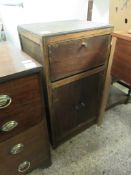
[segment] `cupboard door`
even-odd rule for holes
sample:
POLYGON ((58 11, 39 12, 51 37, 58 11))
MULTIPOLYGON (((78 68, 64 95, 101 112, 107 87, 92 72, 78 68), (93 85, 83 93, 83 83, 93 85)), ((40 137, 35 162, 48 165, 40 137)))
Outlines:
POLYGON ((96 74, 96 75, 83 79, 79 86, 79 91, 80 93, 78 101, 79 108, 78 113, 77 124, 80 125, 93 120, 96 120, 98 111, 98 107, 100 103, 100 88, 99 88, 101 84, 100 78, 100 74, 96 74))
POLYGON ((53 119, 52 117, 53 125, 54 139, 58 141, 58 142, 62 139, 68 137, 75 130, 81 125, 85 125, 89 122, 94 121, 96 121, 97 117, 97 114, 100 96, 100 88, 102 77, 100 72, 96 74, 76 81, 55 89, 53 91, 53 119))

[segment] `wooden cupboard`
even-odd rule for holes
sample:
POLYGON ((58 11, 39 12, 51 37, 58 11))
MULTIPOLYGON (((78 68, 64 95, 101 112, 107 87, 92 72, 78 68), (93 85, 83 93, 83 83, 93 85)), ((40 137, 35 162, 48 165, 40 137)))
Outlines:
POLYGON ((43 84, 45 88, 46 100, 47 107, 48 111, 48 125, 50 136, 51 142, 54 148, 61 143, 82 130, 98 122, 104 84, 107 67, 110 48, 111 35, 110 35, 113 29, 111 25, 103 25, 85 21, 73 20, 71 21, 63 21, 46 23, 30 24, 18 26, 18 31, 20 39, 21 45, 21 49, 38 61, 43 64, 44 70, 43 69, 45 83, 43 84))

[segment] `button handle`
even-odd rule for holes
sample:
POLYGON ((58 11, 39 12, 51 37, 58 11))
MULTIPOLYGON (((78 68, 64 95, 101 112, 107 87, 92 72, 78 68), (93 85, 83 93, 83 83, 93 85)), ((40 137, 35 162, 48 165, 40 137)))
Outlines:
POLYGON ((87 48, 88 46, 88 44, 87 43, 83 41, 81 45, 83 47, 87 48))

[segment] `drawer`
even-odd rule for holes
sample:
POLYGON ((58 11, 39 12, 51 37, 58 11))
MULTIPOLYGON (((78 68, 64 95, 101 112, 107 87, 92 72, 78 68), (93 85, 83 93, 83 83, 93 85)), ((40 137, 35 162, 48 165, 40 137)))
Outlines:
POLYGON ((105 35, 103 36, 97 36, 89 38, 86 38, 68 41, 63 42, 55 44, 50 45, 48 49, 49 49, 49 59, 50 67, 51 81, 53 81, 64 78, 77 73, 82 72, 87 70, 104 64, 107 58, 108 44, 110 40, 110 35, 105 35))
POLYGON ((41 93, 41 89, 40 80, 39 74, 35 74, 21 78, 16 79, 8 81, 9 82, 1 83, 0 86, 0 95, 9 95, 8 96, 12 99, 10 104, 6 107, 2 106, 4 107, 2 109, 1 102, 1 96, 0 97, 0 113, 3 112, 8 114, 9 113, 13 110, 17 109, 17 107, 23 107, 21 106, 25 105, 36 102, 36 103, 41 102, 41 96, 40 98, 41 93))
POLYGON ((97 118, 98 108, 99 108, 101 92, 102 80, 103 80, 102 76, 102 72, 97 74, 84 78, 68 84, 58 88, 54 89, 53 94, 53 118, 52 116, 54 140, 59 142, 59 141, 68 136, 72 133, 79 128, 80 125, 85 125, 93 121, 95 122, 97 118))
POLYGON ((47 130, 45 122, 41 122, 41 123, 22 133, 6 141, 1 143, 0 146, 1 153, 0 156, 0 166, 1 174, 4 175, 11 175, 26 174, 26 173, 31 171, 36 168, 42 167, 46 167, 50 165, 50 154, 48 138, 47 130), (25 162, 22 169, 22 163, 25 162), (17 172, 19 171, 17 170, 22 171, 23 169, 23 172, 17 172), (21 167, 20 165, 21 163, 21 167))
POLYGON ((4 140, 32 126, 41 121, 43 115, 46 116, 43 114, 44 110, 44 105, 42 99, 41 89, 40 80, 39 76, 36 74, 30 76, 10 81, 5 83, 1 83, 0 86, 0 96, 1 100, 0 105, 1 105, 0 114, 0 129, 1 127, 0 136, 0 141, 4 140), (11 99, 11 104, 7 99, 7 107, 6 104, 2 99, 2 95, 7 95, 12 98, 11 99), (10 127, 9 131, 2 131, 4 126, 6 126, 10 127))
POLYGON ((131 85, 131 76, 129 76, 131 72, 131 42, 129 41, 124 40, 122 39, 118 39, 116 45, 114 56, 112 67, 112 75, 119 79, 123 80, 131 85))

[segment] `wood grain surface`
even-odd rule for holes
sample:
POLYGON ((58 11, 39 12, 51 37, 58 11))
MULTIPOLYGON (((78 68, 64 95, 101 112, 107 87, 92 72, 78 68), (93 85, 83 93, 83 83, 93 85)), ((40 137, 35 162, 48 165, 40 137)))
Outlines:
POLYGON ((0 84, 0 95, 7 95, 11 97, 12 99, 12 103, 7 108, 1 109, 0 110, 0 128, 4 124, 9 121, 14 120, 18 122, 18 126, 13 130, 9 132, 0 132, 0 141, 6 140, 10 137, 14 136, 19 133, 40 122, 45 115, 44 105, 42 100, 41 93, 41 87, 39 74, 34 74, 34 75, 26 77, 8 81, 8 82, 0 84))
POLYGON ((73 40, 52 45, 49 46, 49 54, 50 72, 51 80, 54 81, 82 72, 99 66, 105 64, 108 47, 108 44, 110 37, 109 35, 105 35, 103 36, 98 36, 90 38, 86 38, 75 40, 73 40))
POLYGON ((38 71, 40 68, 41 70, 41 65, 37 62, 34 60, 29 56, 12 45, 8 42, 3 41, 5 42, 0 42, 0 82, 2 79, 6 79, 5 80, 10 78, 11 79, 14 75, 16 78, 17 74, 19 76, 23 74, 29 74, 29 72, 38 71))
POLYGON ((41 167, 41 168, 48 167, 50 164, 51 163, 50 158, 50 154, 49 147, 47 130, 45 120, 44 122, 42 121, 41 123, 22 133, 6 141, 1 143, 0 146, 1 153, 0 156, 0 165, 1 175, 15 175, 24 174, 24 175, 36 168, 41 167), (20 143, 24 144, 24 148, 22 152, 16 155, 11 155, 10 152, 11 148, 18 143, 20 143), (32 164, 31 165, 28 171, 24 173, 19 173, 18 171, 18 167, 20 163, 25 162, 23 161, 28 161, 32 164))
POLYGON ((115 49, 115 53, 114 54, 112 67, 111 74, 117 78, 121 80, 125 80, 124 81, 131 85, 131 41, 124 39, 122 39, 118 38, 117 41, 115 49))
POLYGON ((70 20, 72 21, 64 21, 45 23, 32 24, 22 25, 18 27, 18 31, 20 36, 21 44, 23 50, 35 59, 42 63, 44 67, 43 72, 45 82, 44 87, 46 94, 46 102, 48 109, 47 117, 51 143, 55 147, 66 140, 95 123, 97 123, 98 119, 95 113, 100 106, 101 99, 97 105, 96 101, 99 99, 97 95, 100 94, 102 95, 101 91, 103 90, 106 68, 107 70, 110 47, 111 32, 113 31, 113 27, 109 25, 98 24, 93 22, 70 20), (78 102, 80 97, 85 97, 85 101, 88 101, 89 107, 88 105, 89 111, 87 109, 78 111, 79 115, 72 111, 72 106, 76 105, 74 101, 78 102), (38 54, 38 58, 33 52, 37 50, 38 44, 40 47, 41 54, 38 54), (87 42, 87 48, 83 46, 82 42, 87 42), (91 100, 91 103, 94 108, 90 107, 89 101, 87 100, 91 100), (26 47, 30 42, 30 47, 26 48, 26 47), (97 87, 101 84, 100 89, 97 87), (88 99, 87 93, 90 94, 88 99), (76 115, 79 116, 76 120, 76 115), (40 59, 39 55, 42 55, 40 59), (87 81, 89 77, 90 81, 87 81), (90 89, 88 92, 88 88, 90 89))
POLYGON ((101 89, 102 76, 100 75, 103 73, 97 73, 97 74, 87 77, 84 78, 80 80, 76 81, 55 89, 53 91, 53 107, 54 115, 52 116, 53 126, 53 131, 55 135, 55 140, 58 141, 62 140, 66 136, 70 134, 75 128, 77 129, 79 125, 95 120, 98 116, 98 111, 101 89))

